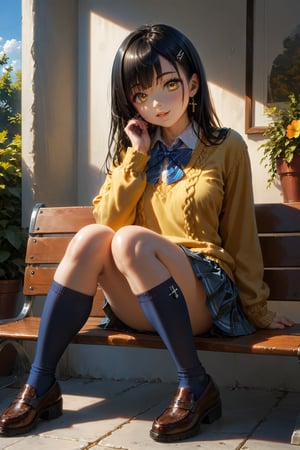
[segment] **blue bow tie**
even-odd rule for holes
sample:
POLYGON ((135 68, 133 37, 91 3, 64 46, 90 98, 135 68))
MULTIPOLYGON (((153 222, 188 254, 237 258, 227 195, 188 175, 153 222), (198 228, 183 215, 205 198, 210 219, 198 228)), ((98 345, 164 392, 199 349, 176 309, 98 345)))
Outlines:
POLYGON ((147 180, 153 184, 155 184, 160 177, 162 171, 162 167, 164 159, 168 157, 167 166, 167 174, 166 176, 167 184, 171 184, 181 179, 185 175, 182 169, 186 166, 191 157, 192 149, 183 147, 183 142, 179 139, 177 143, 168 150, 166 146, 160 141, 158 143, 158 148, 150 149, 150 158, 148 164, 148 168, 146 172, 147 180))

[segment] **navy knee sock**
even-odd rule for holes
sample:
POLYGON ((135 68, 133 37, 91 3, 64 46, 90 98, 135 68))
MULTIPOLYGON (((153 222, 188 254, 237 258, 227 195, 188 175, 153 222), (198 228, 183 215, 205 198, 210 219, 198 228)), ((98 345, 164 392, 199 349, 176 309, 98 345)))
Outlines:
POLYGON ((199 360, 197 354, 191 327, 190 320, 185 300, 179 287, 172 277, 148 291, 137 296, 146 317, 151 324, 160 336, 167 348, 176 366, 179 382, 179 387, 189 387, 197 400, 207 385, 208 379, 206 372, 199 360))
POLYGON ((57 364, 67 346, 84 324, 89 316, 92 307, 93 297, 72 290, 53 281, 47 296, 42 314, 35 357, 30 372, 27 383, 36 388, 37 396, 42 396, 51 386, 55 379, 55 372, 57 364))

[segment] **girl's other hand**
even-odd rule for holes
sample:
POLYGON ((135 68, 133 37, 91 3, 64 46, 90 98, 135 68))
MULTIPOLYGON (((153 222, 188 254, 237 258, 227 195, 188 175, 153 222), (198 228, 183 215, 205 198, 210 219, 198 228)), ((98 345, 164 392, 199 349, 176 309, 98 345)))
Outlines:
POLYGON ((142 153, 146 154, 149 152, 150 144, 151 143, 147 125, 143 120, 138 118, 135 118, 130 120, 125 128, 125 132, 129 138, 134 149, 142 153))
POLYGON ((283 329, 287 327, 293 326, 296 323, 284 316, 282 316, 277 313, 276 314, 272 322, 267 328, 272 329, 283 329))

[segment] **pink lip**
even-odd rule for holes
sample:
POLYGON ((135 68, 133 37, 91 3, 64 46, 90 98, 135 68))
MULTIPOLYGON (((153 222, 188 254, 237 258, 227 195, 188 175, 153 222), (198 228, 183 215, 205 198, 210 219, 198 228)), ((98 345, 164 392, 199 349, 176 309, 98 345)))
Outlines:
POLYGON ((157 114, 156 116, 160 118, 166 118, 168 116, 169 112, 170 111, 166 112, 162 112, 158 113, 157 114))

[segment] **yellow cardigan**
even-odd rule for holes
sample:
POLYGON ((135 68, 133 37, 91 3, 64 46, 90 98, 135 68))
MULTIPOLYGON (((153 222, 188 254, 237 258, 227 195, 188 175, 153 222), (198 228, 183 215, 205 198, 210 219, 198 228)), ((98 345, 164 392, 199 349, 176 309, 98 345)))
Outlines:
POLYGON ((176 243, 181 244, 195 251, 199 251, 219 264, 237 285, 244 311, 256 327, 264 328, 272 322, 275 314, 266 308, 269 289, 263 281, 263 265, 255 221, 250 163, 246 144, 238 133, 231 130, 221 145, 207 146, 199 141, 185 170, 185 175, 179 182, 168 185, 160 181, 154 185, 147 181, 145 172, 149 157, 130 148, 124 153, 121 164, 112 168, 98 194, 93 201, 95 222, 107 225, 116 230, 127 224, 137 224, 150 229, 176 243))

